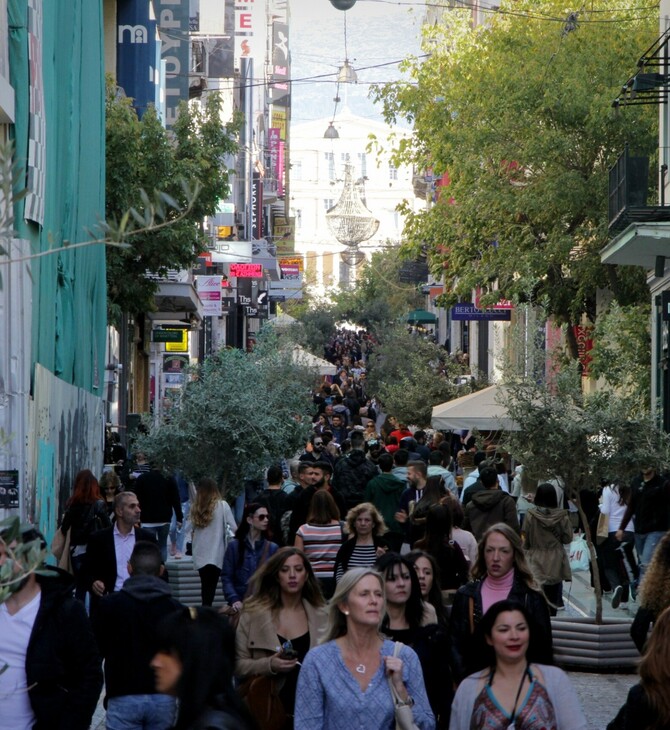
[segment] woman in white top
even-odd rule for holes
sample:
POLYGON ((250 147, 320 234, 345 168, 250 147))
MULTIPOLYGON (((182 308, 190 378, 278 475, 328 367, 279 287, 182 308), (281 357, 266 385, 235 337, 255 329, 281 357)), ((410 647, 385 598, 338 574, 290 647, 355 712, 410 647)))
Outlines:
POLYGON ((205 477, 198 482, 195 500, 191 508, 190 516, 193 527, 192 549, 193 563, 200 576, 202 602, 202 606, 212 606, 217 584, 222 568, 224 555, 228 542, 228 535, 234 535, 237 528, 230 506, 222 497, 214 479, 205 477))
POLYGON ((625 571, 621 569, 621 555, 617 548, 625 548, 626 543, 634 544, 634 523, 633 518, 629 521, 622 541, 617 540, 615 536, 631 498, 631 490, 629 486, 612 483, 604 488, 600 504, 600 512, 608 516, 609 520, 608 529, 608 536, 605 542, 600 545, 600 553, 602 557, 604 571, 612 589, 611 603, 613 608, 627 609, 629 597, 629 580, 625 571))

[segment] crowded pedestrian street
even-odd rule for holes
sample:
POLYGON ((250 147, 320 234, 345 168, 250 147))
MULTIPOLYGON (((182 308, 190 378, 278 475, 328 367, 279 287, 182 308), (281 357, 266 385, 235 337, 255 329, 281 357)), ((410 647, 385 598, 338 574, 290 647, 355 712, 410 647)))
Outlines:
POLYGON ((0 0, 0 730, 670 730, 670 0, 596 0, 571 6, 556 0, 0 0))

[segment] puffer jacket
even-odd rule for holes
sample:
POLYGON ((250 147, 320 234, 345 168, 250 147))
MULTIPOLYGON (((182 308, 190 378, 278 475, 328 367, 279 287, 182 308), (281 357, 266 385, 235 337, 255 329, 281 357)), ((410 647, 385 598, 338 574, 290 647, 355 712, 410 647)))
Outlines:
POLYGON ((379 473, 378 467, 368 460, 363 451, 355 449, 338 461, 335 467, 332 481, 332 485, 343 497, 348 510, 364 501, 364 494, 367 483, 379 473))
POLYGON ((502 522, 513 528, 518 534, 520 530, 514 499, 505 492, 499 489, 485 489, 474 494, 465 509, 465 517, 462 527, 474 534, 475 538, 479 541, 487 529, 493 525, 502 522))
POLYGON ((527 559, 537 582, 542 585, 549 585, 571 580, 571 573, 568 556, 564 547, 572 541, 573 532, 567 510, 556 508, 534 507, 529 508, 524 521, 523 529, 527 559))
MULTIPOLYGON (((483 581, 478 580, 470 582, 458 589, 455 596, 450 619, 452 668, 455 681, 459 682, 471 673, 484 669, 487 665, 487 645, 485 639, 477 629, 483 615, 481 591, 483 581)), ((531 639, 527 655, 529 661, 544 664, 553 664, 553 648, 552 631, 548 604, 542 594, 530 588, 516 572, 512 587, 508 597, 524 606, 531 619, 531 639)))

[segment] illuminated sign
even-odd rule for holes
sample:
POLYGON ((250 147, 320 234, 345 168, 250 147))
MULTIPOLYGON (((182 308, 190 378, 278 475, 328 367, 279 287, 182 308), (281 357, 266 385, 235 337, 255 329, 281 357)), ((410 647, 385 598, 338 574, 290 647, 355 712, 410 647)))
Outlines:
POLYGON ((262 264, 230 263, 230 276, 242 278, 263 278, 263 268, 262 264))

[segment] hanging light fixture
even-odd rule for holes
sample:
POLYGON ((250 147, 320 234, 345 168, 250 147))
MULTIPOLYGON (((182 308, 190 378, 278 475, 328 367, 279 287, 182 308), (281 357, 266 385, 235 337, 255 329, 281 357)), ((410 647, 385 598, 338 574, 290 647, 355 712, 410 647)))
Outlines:
POLYGON ((343 19, 344 23, 344 46, 345 56, 344 65, 340 68, 338 78, 338 83, 357 83, 358 81, 356 73, 353 67, 350 63, 348 57, 347 31, 346 12, 343 19))
POLYGON ((337 130, 334 126, 334 120, 329 122, 329 124, 323 135, 325 139, 339 139, 339 134, 337 130))
POLYGON ((347 59, 345 59, 344 64, 339 70, 338 79, 338 83, 351 83, 356 84, 358 81, 356 72, 347 59))

